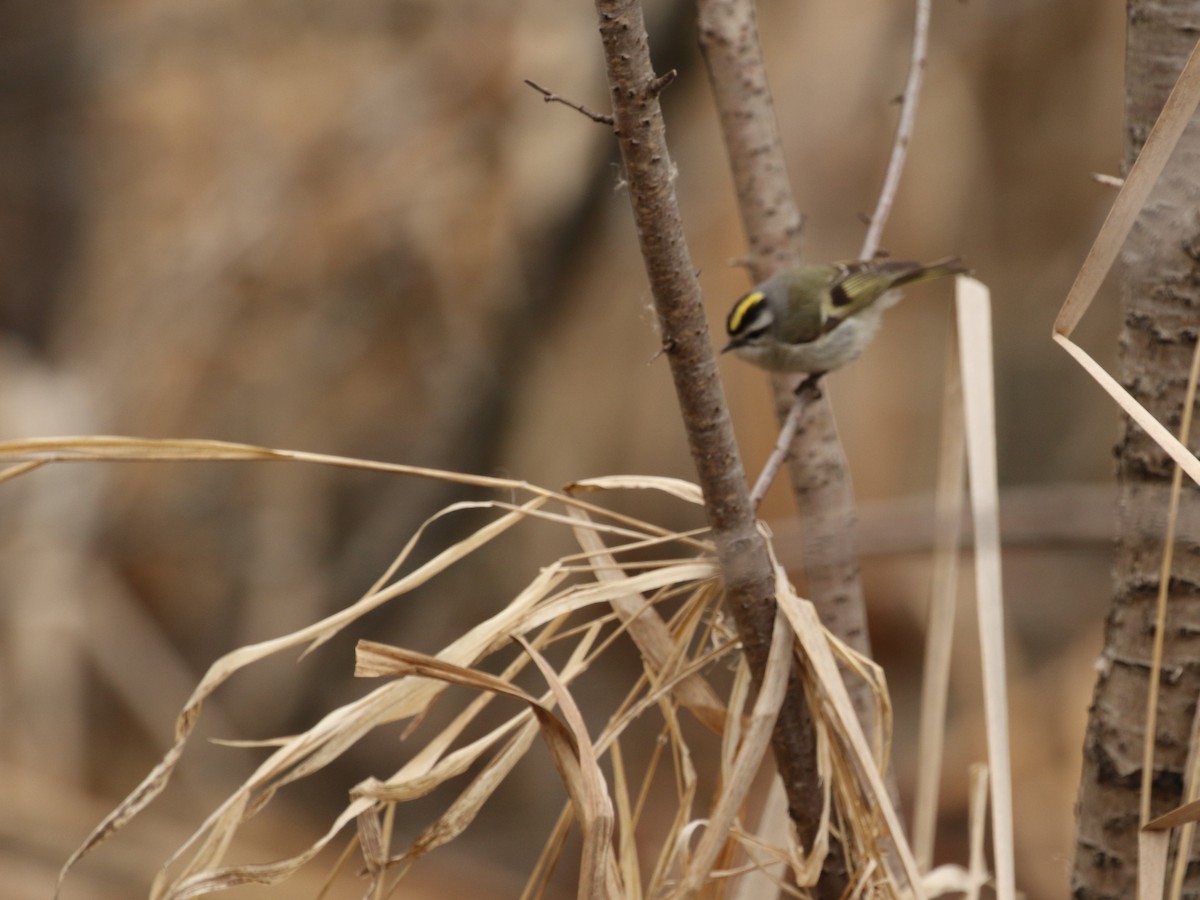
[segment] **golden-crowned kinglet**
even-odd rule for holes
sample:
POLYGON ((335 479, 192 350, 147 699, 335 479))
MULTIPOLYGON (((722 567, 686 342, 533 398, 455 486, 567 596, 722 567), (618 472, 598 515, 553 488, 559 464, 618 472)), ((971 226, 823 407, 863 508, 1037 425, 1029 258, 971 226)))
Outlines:
POLYGON ((843 366, 857 358, 879 329, 882 313, 899 299, 899 287, 915 282, 969 271, 956 256, 927 264, 882 259, 796 266, 780 271, 735 302, 725 322, 730 342, 721 351, 732 351, 745 360, 768 370, 820 374, 843 366))

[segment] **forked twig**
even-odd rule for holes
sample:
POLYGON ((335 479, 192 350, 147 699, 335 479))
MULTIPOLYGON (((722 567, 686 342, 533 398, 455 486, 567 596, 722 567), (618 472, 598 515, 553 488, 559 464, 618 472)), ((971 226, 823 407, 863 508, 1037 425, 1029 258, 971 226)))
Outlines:
POLYGON ((760 503, 787 457, 797 430, 810 403, 820 397, 819 379, 810 375, 801 381, 796 390, 796 397, 783 424, 772 452, 751 491, 751 500, 756 508, 760 503))
MULTIPOLYGON (((572 109, 597 123, 611 126, 615 125, 613 115, 594 113, 584 106, 554 93, 533 81, 525 78, 523 82, 542 95, 544 103, 560 103, 572 109)), ((673 80, 674 73, 668 73, 673 80)))

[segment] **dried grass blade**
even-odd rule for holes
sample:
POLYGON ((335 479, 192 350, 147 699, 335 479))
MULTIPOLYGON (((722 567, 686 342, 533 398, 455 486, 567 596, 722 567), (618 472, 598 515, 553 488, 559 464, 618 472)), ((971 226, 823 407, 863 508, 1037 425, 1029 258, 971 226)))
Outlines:
MULTIPOLYGON (((309 642, 340 628, 379 605, 424 582, 463 557, 467 548, 476 549, 523 519, 519 513, 509 513, 441 553, 397 583, 314 624, 287 635, 234 650, 212 664, 187 701, 177 719, 174 743, 157 766, 93 831, 65 863, 58 877, 59 890, 69 870, 86 854, 123 827, 165 789, 199 717, 205 700, 235 672, 277 652, 309 642)), ((389 691, 376 693, 329 715, 303 735, 291 740, 264 762, 250 779, 214 812, 180 854, 245 793, 255 790, 290 766, 296 766, 291 778, 300 777, 325 763, 355 741, 387 715, 412 715, 429 698, 418 693, 396 697, 389 691), (343 727, 346 717, 356 718, 356 727, 343 727), (299 764, 311 755, 307 767, 299 764)), ((494 638, 495 634, 486 621, 443 651, 453 658, 469 658, 494 638)), ((547 569, 515 603, 488 622, 520 616, 520 602, 532 603, 554 583, 555 573, 547 569)), ((544 502, 536 497, 531 503, 544 502)))
MULTIPOLYGON (((381 843, 385 854, 381 857, 383 869, 376 878, 374 895, 374 900, 382 900, 390 891, 386 886, 386 878, 387 864, 386 851, 391 845, 394 833, 395 815, 395 803, 389 803, 386 808, 382 828, 381 843)), ((403 874, 396 879, 392 887, 396 887, 403 878, 403 874)))
MULTIPOLYGON (((1200 704, 1194 712, 1188 747, 1188 753, 1185 765, 1185 774, 1183 799, 1186 805, 1195 802, 1200 791, 1200 722, 1200 704)), ((1174 900, 1181 898, 1191 852, 1177 851, 1173 871, 1169 896, 1174 900)), ((1193 848, 1197 822, 1191 821, 1182 825, 1177 843, 1177 848, 1193 848)))
POLYGON ((384 781, 369 777, 352 789, 352 796, 388 803, 406 802, 429 794, 445 782, 465 772, 493 747, 516 730, 528 725, 531 714, 527 711, 523 711, 467 745, 447 755, 431 767, 410 771, 408 766, 384 781))
POLYGON ((1143 827, 1147 830, 1159 831, 1181 826, 1186 824, 1200 822, 1200 800, 1195 800, 1184 804, 1150 821, 1143 827))
POLYGON ((382 723, 413 714, 427 706, 437 691, 433 685, 387 684, 360 700, 329 713, 307 731, 289 740, 262 763, 248 779, 214 811, 168 862, 168 867, 196 842, 209 841, 213 833, 236 827, 264 804, 279 787, 321 768, 359 740, 362 736, 382 723))
MULTIPOLYGON (((611 850, 613 814, 598 764, 581 715, 555 672, 527 641, 519 641, 545 676, 568 724, 559 720, 547 706, 518 688, 494 676, 471 670, 414 651, 363 641, 358 646, 357 674, 411 676, 431 678, 477 690, 486 690, 520 700, 533 712, 581 823, 584 840, 584 850, 580 884, 580 897, 603 897, 611 895, 616 863, 611 850)), ((426 851, 434 845, 429 839, 420 839, 408 855, 426 851)), ((454 824, 454 834, 461 830, 461 820, 443 818, 445 824, 454 824)), ((447 833, 443 828, 435 832, 440 841, 447 833)), ((478 803, 470 806, 477 811, 478 803)))
POLYGON ((522 619, 520 633, 527 633, 570 613, 597 604, 611 604, 616 599, 628 596, 632 593, 648 593, 664 588, 704 581, 717 577, 716 563, 711 560, 670 563, 648 571, 626 576, 620 581, 600 582, 569 588, 531 611, 522 619))
POLYGON ((16 464, 0 471, 0 483, 13 479, 48 464, 44 461, 35 461, 37 460, 16 464))
POLYGON ((547 888, 565 844, 573 818, 571 803, 565 803, 555 824, 523 889, 520 900, 545 897, 547 888))
MULTIPOLYGON (((373 590, 350 606, 312 625, 277 640, 288 642, 288 646, 297 642, 297 636, 302 635, 309 645, 305 652, 309 653, 334 636, 350 623, 383 604, 421 586, 522 521, 545 502, 545 498, 535 497, 522 506, 477 529, 466 537, 436 554, 433 558, 386 588, 377 582, 373 590)), ((450 505, 427 519, 408 541, 405 548, 389 568, 387 575, 394 574, 433 523, 451 513, 460 511, 494 508, 496 504, 485 502, 461 502, 450 505)))
POLYGON ((358 838, 356 833, 347 843, 345 847, 326 873, 323 883, 315 896, 315 900, 325 900, 339 875, 345 868, 351 856, 358 847, 358 838))
POLYGON ((675 812, 672 823, 656 862, 646 893, 651 897, 671 896, 670 876, 677 860, 686 858, 689 824, 694 806, 697 787, 697 777, 689 747, 681 732, 680 725, 675 708, 664 698, 659 704, 664 720, 664 729, 672 754, 676 779, 676 797, 675 812))
POLYGON ((486 764, 480 772, 437 820, 426 827, 402 856, 406 860, 415 860, 426 853, 455 839, 472 823, 485 803, 518 763, 525 757, 539 732, 538 725, 532 721, 512 736, 498 754, 486 764))
POLYGON ((826 632, 829 648, 842 668, 867 684, 872 702, 870 745, 873 761, 880 772, 887 771, 890 755, 893 718, 890 698, 883 669, 877 663, 854 650, 832 633, 826 632))
POLYGON ((1147 826, 1140 829, 1138 837, 1138 860, 1137 883, 1138 900, 1162 900, 1164 892, 1169 845, 1170 831, 1166 829, 1160 830, 1147 826))
POLYGON ((378 884, 378 876, 385 870, 388 858, 388 849, 384 836, 384 828, 380 820, 378 804, 356 817, 357 836, 366 870, 378 884))
POLYGON ((1053 337, 1122 408, 1185 472, 1195 483, 1200 484, 1200 461, 1122 386, 1110 375, 1084 350, 1064 336, 1057 334, 1053 337))
POLYGON ((55 898, 60 895, 66 876, 76 863, 101 843, 123 828, 164 789, 183 752, 184 742, 177 740, 160 761, 126 799, 103 819, 70 856, 60 870, 56 883, 55 898))
MULTIPOLYGON (((657 684, 662 673, 669 676, 677 668, 686 648, 679 645, 657 611, 640 592, 618 594, 611 602, 613 609, 624 624, 638 649, 652 681, 657 684)), ((590 516, 582 509, 568 507, 568 515, 577 522, 572 529, 580 546, 588 555, 598 581, 617 584, 628 577, 593 528, 590 516)), ((680 703, 691 711, 708 728, 719 734, 725 719, 725 708, 718 696, 701 674, 693 673, 677 683, 675 691, 680 703)))
POLYGON ((210 461, 214 460, 267 461, 294 461, 425 478, 498 490, 519 491, 549 498, 558 494, 518 480, 467 474, 416 466, 293 450, 268 448, 240 443, 201 439, 151 439, 122 436, 88 435, 0 441, 0 462, 24 463, 122 461, 210 461))
MULTIPOLYGON (((575 610, 635 594, 654 616, 660 637, 667 636, 659 679, 665 693, 681 683, 702 684, 708 719, 719 729, 725 716, 719 699, 685 656, 700 615, 692 598, 673 624, 664 623, 641 592, 672 592, 686 587, 700 597, 716 572, 710 559, 670 561, 628 577, 605 552, 606 575, 599 583, 552 593, 571 573, 562 565, 549 565, 510 605, 422 663, 421 674, 436 681, 413 680, 391 683, 329 714, 302 735, 279 740, 277 749, 215 810, 166 864, 168 868, 194 847, 184 873, 168 881, 165 868, 155 896, 183 897, 240 883, 273 882, 292 873, 332 838, 333 831, 305 853, 281 863, 217 868, 241 825, 284 785, 319 769, 378 725, 419 714, 456 674, 469 673, 467 687, 522 698, 528 709, 475 744, 440 760, 445 744, 423 761, 425 779, 406 771, 407 781, 361 785, 337 829, 377 804, 431 789, 436 781, 460 773, 531 713, 537 716, 587 828, 592 828, 587 872, 580 891, 590 896, 615 894, 623 876, 612 849, 613 812, 594 750, 564 684, 569 673, 586 668, 601 626, 595 625, 581 637, 563 673, 552 672, 533 648, 526 649, 543 670, 571 725, 567 729, 542 703, 464 668, 513 635, 544 627, 537 640, 553 632, 559 618, 575 610)), ((681 536, 615 515, 629 530, 544 512, 540 508, 549 498, 559 498, 571 512, 594 510, 589 504, 509 480, 464 477, 424 469, 211 441, 155 441, 112 436, 0 443, 0 459, 29 456, 19 467, 32 468, 50 461, 234 459, 285 459, 393 472, 531 492, 535 497, 519 508, 501 502, 456 504, 426 521, 374 589, 350 607, 294 633, 230 652, 210 666, 177 718, 175 742, 155 769, 100 825, 64 867, 59 881, 81 856, 139 812, 165 787, 208 696, 235 672, 279 651, 306 644, 313 647, 363 614, 425 582, 531 515, 582 528, 599 542, 598 529, 642 540, 680 540, 681 536), (386 587, 431 522, 451 512, 479 508, 505 510, 505 514, 386 587)), ((417 854, 461 831, 518 758, 523 756, 538 729, 524 726, 449 813, 413 848, 417 854)), ((612 479, 581 485, 582 489, 655 488, 692 503, 699 498, 694 486, 671 479, 612 479)), ((695 775, 669 697, 656 697, 672 723, 673 744, 687 812, 694 797, 695 775)), ((382 872, 387 851, 372 818, 361 820, 368 864, 382 872)), ((360 656, 360 674, 395 674, 367 648, 360 656)), ((630 622, 650 621, 644 608, 632 612, 630 622)), ((685 543, 703 550, 702 544, 689 538, 685 543)))
POLYGON ((961 540, 965 449, 962 390, 956 339, 952 327, 947 333, 942 420, 935 500, 935 549, 929 609, 917 749, 918 764, 914 797, 913 840, 914 855, 923 873, 932 868, 943 750, 958 576, 959 544, 961 540))
POLYGON ((755 866, 736 881, 729 900, 765 900, 773 894, 778 896, 787 859, 760 860, 754 853, 754 849, 766 850, 776 857, 780 856, 778 848, 787 846, 790 824, 787 807, 787 797, 781 780, 777 775, 772 781, 753 836, 746 841, 748 854, 755 862, 755 866))
MULTIPOLYGON (((812 605, 798 597, 786 580, 786 573, 779 568, 777 578, 777 599, 800 643, 803 657, 812 669, 825 706, 836 723, 839 738, 845 743, 842 749, 859 779, 865 781, 864 788, 871 802, 873 812, 882 818, 882 824, 895 849, 907 879, 917 899, 924 896, 918 869, 904 836, 903 830, 844 683, 826 634, 812 605)), ((818 729, 819 740, 824 730, 818 729)))
POLYGON ((583 900, 620 896, 618 868, 612 845, 614 813, 603 773, 581 712, 555 670, 529 643, 518 636, 518 641, 543 674, 562 712, 572 738, 571 744, 564 744, 557 733, 553 735, 554 741, 546 740, 575 807, 576 817, 580 822, 583 840, 579 889, 579 897, 583 900))
POLYGON ((1014 900, 1016 894, 1013 837, 1013 824, 1001 568, 990 304, 989 291, 979 280, 958 275, 956 296, 965 415, 970 496, 974 526, 976 588, 988 753, 993 790, 992 815, 997 894, 999 900, 1014 900))
POLYGON ((988 788, 988 770, 986 765, 976 764, 970 767, 969 822, 969 837, 970 843, 968 876, 969 882, 965 900, 978 900, 982 888, 988 880, 985 849, 986 819, 988 788))
POLYGON ((744 728, 749 724, 749 717, 745 711, 753 693, 754 681, 749 668, 744 659, 739 659, 732 685, 728 692, 730 713, 726 727, 722 734, 720 763, 722 773, 730 771, 733 767, 737 752, 743 741, 744 728))
MULTIPOLYGON (((327 764, 356 742, 366 733, 379 725, 421 714, 444 687, 441 681, 418 681, 414 683, 398 682, 384 686, 367 697, 332 712, 307 732, 291 740, 262 765, 252 778, 244 784, 242 790, 250 791, 269 784, 272 790, 288 782, 305 776, 327 764)), ((552 566, 544 570, 526 590, 506 608, 441 651, 437 659, 441 662, 459 666, 473 663, 502 636, 508 634, 526 606, 540 600, 557 577, 552 566)))
POLYGON ((252 814, 252 806, 249 795, 239 793, 208 830, 196 851, 176 880, 184 879, 202 871, 211 871, 221 866, 235 837, 239 824, 252 814))
POLYGON ((640 869, 636 833, 638 817, 630 797, 628 778, 619 739, 614 737, 610 745, 608 754, 613 767, 613 791, 618 831, 617 850, 622 882, 626 900, 638 900, 642 897, 640 869))
POLYGON ((565 492, 571 494, 579 492, 622 490, 657 490, 698 506, 703 506, 703 497, 698 485, 685 480, 660 476, 643 476, 624 475, 620 476, 605 476, 574 481, 563 488, 565 492))
POLYGON ((165 887, 161 893, 152 893, 153 900, 183 900, 247 884, 276 884, 289 878, 321 852, 344 827, 369 807, 369 803, 359 802, 350 805, 340 814, 324 835, 302 853, 284 860, 271 863, 232 866, 214 870, 206 870, 178 880, 173 884, 165 887))
POLYGON ((267 448, 241 443, 202 439, 150 439, 121 436, 92 435, 36 438, 0 442, 0 460, 20 461, 35 460, 42 462, 117 461, 214 460, 273 460, 286 458, 283 454, 267 448))
MULTIPOLYGON (((1155 771, 1154 761, 1158 732, 1157 724, 1160 681, 1162 672, 1168 603, 1182 485, 1182 469, 1177 465, 1173 471, 1156 602, 1154 631, 1144 727, 1143 758, 1140 805, 1140 821, 1143 825, 1150 820, 1153 782, 1155 771)), ((1181 417, 1179 440, 1185 447, 1188 443, 1200 369, 1200 342, 1194 348, 1181 417)))
POLYGON ((413 677, 433 679, 442 682, 505 695, 526 702, 537 702, 523 691, 499 677, 470 669, 440 657, 368 640, 360 640, 356 646, 355 676, 364 678, 379 677, 413 677))
POLYGON ((1053 325, 1055 336, 1069 337, 1093 300, 1128 234, 1200 101, 1200 43, 1198 43, 1181 73, 1144 145, 1128 174, 1053 325))
MULTIPOLYGON (((494 700, 495 694, 483 692, 464 708, 455 718, 421 746, 413 757, 406 762, 400 770, 385 783, 378 783, 379 800, 398 790, 419 790, 423 783, 432 779, 445 780, 437 773, 448 767, 462 769, 487 746, 514 727, 526 725, 525 720, 532 714, 526 710, 469 745, 444 758, 446 751, 468 726, 494 700)), ((502 671, 500 678, 511 683, 529 662, 528 656, 519 655, 502 671)), ((537 634, 538 645, 548 642, 557 632, 553 624, 537 634)), ((398 796, 391 799, 402 799, 398 796)))
POLYGON ((680 884, 680 895, 684 897, 696 896, 709 879, 718 856, 727 843, 736 818, 769 747, 776 720, 785 696, 793 661, 793 637, 784 614, 777 609, 767 664, 750 722, 732 765, 723 774, 723 786, 716 804, 680 884))

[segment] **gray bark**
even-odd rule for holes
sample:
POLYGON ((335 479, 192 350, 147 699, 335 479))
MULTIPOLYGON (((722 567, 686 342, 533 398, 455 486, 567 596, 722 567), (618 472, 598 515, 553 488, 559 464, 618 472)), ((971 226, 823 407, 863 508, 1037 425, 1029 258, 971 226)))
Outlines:
MULTIPOLYGON (((1112 603, 1106 624, 1105 643, 1085 741, 1072 895, 1079 898, 1123 898, 1135 896, 1144 721, 1163 545, 1162 529, 1147 525, 1161 520, 1173 471, 1171 460, 1138 427, 1125 420, 1116 450, 1119 487, 1118 544, 1112 603)), ((1193 124, 1187 131, 1123 249, 1120 261, 1124 316, 1119 349, 1119 378, 1132 394, 1172 431, 1178 431, 1197 330, 1197 311, 1200 300, 1200 133, 1193 124)), ((1200 544, 1186 538, 1177 542, 1164 640, 1164 673, 1160 685, 1151 814, 1161 813, 1180 802, 1184 767, 1200 683, 1200 544)), ((1195 0, 1129 0, 1126 95, 1126 168, 1136 157, 1200 33, 1200 3, 1195 0)), ((1196 487, 1184 478, 1184 508, 1197 497, 1196 487)), ((1185 896, 1200 890, 1200 878, 1191 877, 1185 887, 1185 896)))

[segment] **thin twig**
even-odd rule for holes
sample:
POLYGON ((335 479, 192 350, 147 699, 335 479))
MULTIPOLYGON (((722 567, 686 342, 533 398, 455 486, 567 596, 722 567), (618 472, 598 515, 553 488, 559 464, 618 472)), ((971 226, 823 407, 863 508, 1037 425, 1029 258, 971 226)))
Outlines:
POLYGON ((859 257, 866 260, 874 256, 878 249, 883 230, 890 215, 906 160, 908 150, 915 124, 917 106, 927 60, 928 35, 931 15, 931 0, 917 0, 914 29, 911 64, 903 96, 899 121, 885 178, 859 257))
MULTIPOLYGON (((523 82, 542 95, 544 103, 560 103, 572 109, 597 123, 612 127, 614 123, 613 115, 594 113, 582 105, 554 93, 533 81, 525 78, 523 82)), ((667 74, 672 77, 665 82, 668 83, 674 77, 673 72, 667 74)))
POLYGON ((751 491, 751 501, 757 509, 763 498, 786 459, 797 430, 811 401, 817 399, 820 395, 816 380, 810 377, 802 381, 796 392, 796 397, 782 426, 775 445, 768 460, 751 491))
MULTIPOLYGON (((917 0, 911 65, 902 100, 902 107, 887 173, 859 257, 865 259, 875 256, 883 229, 889 217, 904 166, 915 123, 915 115, 927 57, 928 34, 931 14, 931 0, 917 0)), ((756 506, 760 503, 782 467, 802 421, 806 403, 803 399, 804 391, 797 390, 797 398, 783 424, 775 446, 756 483, 751 496, 756 506)))

